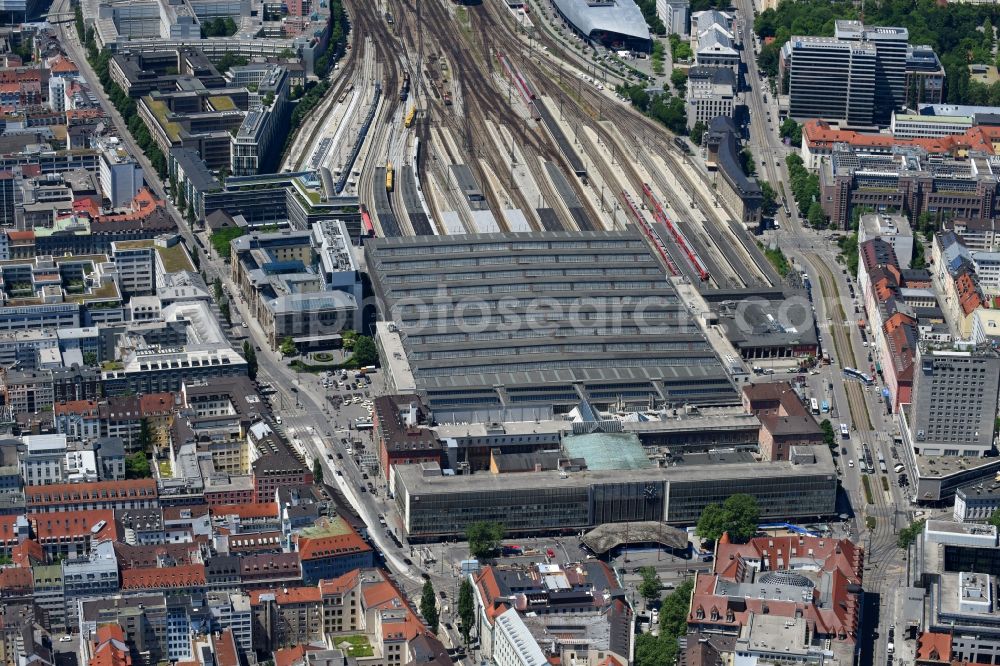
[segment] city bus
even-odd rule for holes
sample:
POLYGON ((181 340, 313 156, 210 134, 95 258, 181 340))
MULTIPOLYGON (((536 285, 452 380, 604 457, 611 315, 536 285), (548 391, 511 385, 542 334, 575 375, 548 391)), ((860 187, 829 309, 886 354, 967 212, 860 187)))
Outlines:
POLYGON ((820 414, 819 403, 814 397, 811 401, 811 412, 815 415, 820 414))
POLYGON ((840 432, 843 439, 849 439, 849 431, 848 427, 846 423, 840 423, 840 432))

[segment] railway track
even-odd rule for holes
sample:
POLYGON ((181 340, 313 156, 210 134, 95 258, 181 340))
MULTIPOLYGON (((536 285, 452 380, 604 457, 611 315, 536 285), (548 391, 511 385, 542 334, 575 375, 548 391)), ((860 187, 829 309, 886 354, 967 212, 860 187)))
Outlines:
MULTIPOLYGON (((324 120, 345 90, 352 83, 353 77, 345 75, 349 72, 353 72, 362 49, 360 47, 347 50, 347 57, 342 62, 342 70, 346 74, 337 79, 322 101, 309 115, 306 119, 306 124, 313 123, 303 148, 296 151, 291 165, 294 170, 299 170, 306 159, 311 158, 314 148, 317 144, 317 139, 321 130, 325 129, 324 120)), ((297 135, 292 141, 290 150, 295 150, 295 146, 300 143, 300 139, 297 135)), ((288 157, 284 160, 287 165, 288 157)))
MULTIPOLYGON (((503 210, 508 206, 502 205, 487 173, 487 168, 498 179, 510 169, 509 154, 499 149, 493 137, 490 122, 506 126, 525 154, 525 165, 546 197, 552 194, 534 157, 555 160, 557 156, 538 134, 518 123, 510 123, 506 97, 492 84, 495 80, 494 43, 490 24, 480 20, 482 12, 469 10, 470 30, 465 41, 458 39, 457 20, 440 1, 400 0, 401 9, 397 14, 402 22, 411 47, 426 40, 433 43, 449 64, 453 81, 461 87, 462 113, 456 114, 438 98, 428 94, 426 100, 434 116, 455 136, 462 138, 465 157, 452 156, 453 161, 467 163, 477 177, 498 223, 504 225, 503 210)), ((535 217, 532 213, 536 208, 520 188, 513 186, 507 190, 512 205, 535 217)), ((545 226, 540 216, 535 226, 545 226)))
MULTIPOLYGON (((862 505, 860 513, 864 514, 867 530, 865 588, 878 594, 880 599, 894 590, 889 568, 896 556, 896 509, 884 488, 892 480, 877 471, 867 475, 862 472, 862 486, 867 481, 871 499, 870 504, 863 487, 861 494, 862 505), (874 519, 874 526, 868 526, 869 519, 874 519)), ((841 366, 853 366, 855 361, 853 347, 850 340, 849 324, 845 324, 844 310, 833 273, 817 254, 805 253, 805 257, 816 269, 822 298, 827 305, 827 314, 830 320, 830 330, 836 356, 834 362, 839 362, 841 366)), ((852 446, 862 455, 867 449, 876 460, 879 445, 873 429, 870 413, 863 386, 857 381, 849 380, 844 383, 848 404, 848 410, 855 429, 852 434, 852 446)))

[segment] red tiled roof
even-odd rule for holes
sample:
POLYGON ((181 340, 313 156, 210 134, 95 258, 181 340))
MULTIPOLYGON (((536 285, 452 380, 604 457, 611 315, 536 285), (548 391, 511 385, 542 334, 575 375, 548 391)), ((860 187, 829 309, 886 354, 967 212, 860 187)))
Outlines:
POLYGON ((178 566, 159 568, 129 569, 121 572, 121 590, 133 590, 148 589, 152 590, 202 587, 206 584, 205 568, 203 564, 190 564, 178 566))
POLYGON ((972 276, 969 272, 964 272, 955 277, 955 289, 959 300, 959 304, 962 310, 964 315, 969 315, 983 304, 982 296, 976 283, 972 276))
POLYGON ((986 126, 978 126, 967 130, 965 134, 933 138, 900 139, 888 134, 870 134, 847 130, 833 129, 827 122, 820 120, 807 120, 803 126, 803 139, 810 148, 830 148, 837 143, 845 143, 854 147, 890 150, 895 146, 915 146, 937 154, 954 154, 959 152, 973 150, 994 154, 993 141, 1000 139, 1000 127, 986 126))
POLYGON ((129 648, 125 640, 124 631, 120 625, 108 623, 99 626, 96 633, 96 637, 93 642, 93 657, 90 661, 90 666, 130 666, 132 662, 129 648))
POLYGON ((306 561, 348 555, 371 550, 371 546, 364 541, 354 530, 346 534, 317 537, 300 537, 298 541, 298 547, 302 561, 306 561))
POLYGON ((295 587, 272 589, 262 589, 250 591, 251 605, 256 606, 261 604, 261 596, 266 595, 273 595, 275 602, 278 606, 308 603, 319 603, 321 600, 321 594, 318 586, 310 586, 306 587, 295 587))
POLYGON ((34 241, 35 235, 33 231, 29 230, 25 231, 10 230, 6 232, 11 241, 21 240, 19 241, 34 241))
POLYGON ((11 551, 11 558, 14 564, 23 567, 30 567, 35 562, 44 562, 45 556, 42 546, 36 541, 32 539, 27 539, 13 548, 11 551))
POLYGON ((360 570, 356 569, 334 579, 328 579, 320 580, 318 584, 322 596, 342 594, 357 586, 360 574, 360 570))
POLYGON ((153 415, 158 416, 168 414, 172 412, 175 406, 175 398, 173 393, 166 392, 164 393, 158 393, 148 394, 140 396, 140 407, 141 413, 145 416, 149 416, 153 415))
POLYGON ((491 622, 499 615, 506 611, 508 607, 505 603, 497 603, 501 593, 495 574, 493 567, 485 567, 478 576, 474 577, 474 582, 479 589, 485 605, 488 618, 491 622))
POLYGON ((25 487, 25 500, 28 508, 64 504, 79 504, 95 502, 111 502, 115 500, 140 499, 154 500, 159 496, 155 479, 130 479, 128 480, 106 481, 72 484, 34 485, 25 487))
POLYGON ((951 634, 928 632, 923 632, 917 639, 915 660, 946 663, 951 662, 952 646, 951 634))
POLYGON ((28 594, 30 595, 33 589, 33 577, 31 568, 10 566, 0 569, 0 592, 15 592, 28 594))
POLYGON ((234 637, 231 629, 225 629, 218 638, 213 641, 215 649, 216 663, 220 666, 239 666, 240 663, 234 637))
POLYGON ((750 613, 761 614, 765 612, 780 617, 803 616, 816 627, 816 632, 849 642, 855 642, 860 609, 859 596, 851 591, 853 585, 860 585, 863 568, 863 550, 850 541, 816 537, 793 536, 753 538, 746 544, 732 544, 724 534, 717 547, 714 574, 696 576, 688 624, 698 625, 704 622, 737 628, 747 621, 750 613), (715 593, 718 578, 746 583, 751 580, 755 569, 747 561, 761 562, 761 570, 773 571, 790 568, 792 559, 807 558, 820 564, 820 569, 830 575, 832 603, 820 608, 813 600, 788 601, 747 597, 741 605, 731 605, 729 596, 715 593))
POLYGON ((117 541, 119 536, 114 518, 114 511, 109 509, 78 510, 70 512, 34 513, 28 515, 28 519, 32 522, 37 539, 44 545, 46 541, 63 539, 69 537, 88 537, 94 541, 106 539, 117 541), (95 533, 92 529, 103 522, 102 528, 95 533))
POLYGON ((305 653, 308 651, 314 651, 319 649, 316 647, 305 645, 299 645, 297 646, 278 650, 273 653, 273 657, 275 666, 297 666, 305 663, 305 653))
POLYGON ((50 66, 49 68, 52 72, 57 74, 62 73, 75 73, 79 71, 76 65, 69 59, 63 56, 59 56, 50 66))
POLYGON ((114 548, 121 569, 157 568, 161 561, 169 561, 176 565, 185 565, 196 564, 201 561, 201 546, 197 543, 171 543, 144 545, 134 545, 116 541, 114 548))
POLYGON ((56 416, 73 414, 74 415, 97 418, 99 415, 97 402, 92 400, 79 400, 75 401, 57 403, 53 407, 56 416))

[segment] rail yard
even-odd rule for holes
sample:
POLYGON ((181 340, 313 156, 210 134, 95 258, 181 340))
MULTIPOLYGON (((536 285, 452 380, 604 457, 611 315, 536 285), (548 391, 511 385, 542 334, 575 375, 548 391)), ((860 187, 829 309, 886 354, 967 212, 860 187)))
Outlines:
POLYGON ((544 22, 545 0, 514 7, 497 0, 467 6, 446 0, 385 0, 352 5, 352 43, 324 100, 305 123, 284 165, 286 169, 317 168, 330 195, 353 194, 370 203, 363 216, 375 236, 441 235, 541 230, 596 230, 638 225, 670 274, 707 289, 776 286, 782 281, 742 224, 735 221, 689 158, 684 143, 614 95, 615 72, 584 69, 578 58, 544 22))

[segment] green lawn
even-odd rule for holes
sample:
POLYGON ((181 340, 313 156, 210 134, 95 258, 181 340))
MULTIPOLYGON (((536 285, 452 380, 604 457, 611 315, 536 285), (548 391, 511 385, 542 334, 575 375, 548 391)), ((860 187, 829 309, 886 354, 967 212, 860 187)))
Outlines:
POLYGON ((354 635, 343 637, 335 637, 333 641, 336 647, 344 647, 348 656, 358 658, 370 657, 374 655, 374 651, 366 636, 362 635, 354 635))
POLYGON ((159 462, 159 472, 161 478, 171 478, 172 476, 170 461, 164 460, 159 462))

